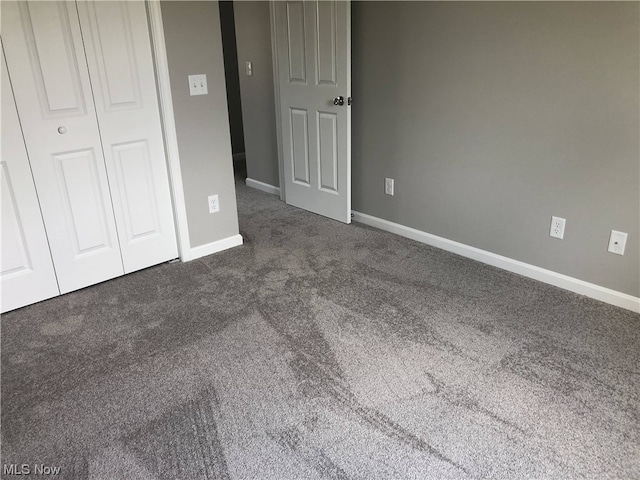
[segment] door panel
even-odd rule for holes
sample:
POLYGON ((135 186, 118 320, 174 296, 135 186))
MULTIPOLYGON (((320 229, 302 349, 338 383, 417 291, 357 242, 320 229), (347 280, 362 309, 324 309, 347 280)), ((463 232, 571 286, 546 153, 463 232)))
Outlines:
POLYGON ((319 46, 316 57, 317 63, 316 69, 317 75, 317 84, 336 85, 336 71, 337 67, 336 48, 336 23, 337 23, 335 2, 327 1, 320 1, 316 3, 317 13, 317 42, 319 46))
POLYGON ((27 250, 28 250, 24 233, 23 221, 19 212, 13 184, 10 178, 7 162, 0 160, 0 178, 2 218, 2 275, 8 275, 31 269, 31 264, 27 250))
POLYGON ((145 141, 130 143, 114 146, 113 151, 114 163, 116 174, 117 189, 124 197, 124 221, 126 228, 126 243, 142 240, 146 237, 159 235, 159 225, 160 221, 156 207, 154 186, 149 163, 148 145, 145 141))
POLYGON ((61 194, 62 198, 66 223, 66 231, 69 236, 69 241, 73 246, 74 259, 78 259, 87 254, 95 254, 102 250, 109 250, 113 247, 110 242, 107 209, 104 200, 107 195, 102 190, 102 186, 99 180, 96 156, 93 148, 72 152, 52 155, 58 186, 58 190, 61 194))
POLYGON ((2 2, 2 39, 5 47, 7 62, 48 237, 60 289, 64 293, 124 274, 96 117, 77 13, 74 4, 69 2, 2 2))
POLYGON ((45 115, 52 115, 59 114, 66 115, 75 113, 80 114, 86 114, 78 64, 74 47, 73 34, 69 20, 68 8, 73 8, 72 4, 50 2, 42 4, 35 7, 27 3, 21 4, 22 24, 24 30, 25 40, 38 95, 45 115))
POLYGON ((293 169, 293 182, 306 186, 310 186, 309 170, 308 120, 307 110, 291 108, 291 133, 292 153, 291 157, 293 169))
POLYGON ((319 150, 318 154, 320 169, 320 189, 338 194, 338 146, 337 139, 338 135, 337 128, 338 122, 336 113, 326 112, 318 112, 318 140, 319 150))
POLYGON ((97 69, 91 71, 92 76, 97 73, 100 83, 101 95, 97 95, 96 100, 103 102, 104 109, 108 111, 122 109, 141 108, 139 79, 137 72, 138 68, 133 42, 134 36, 128 7, 116 1, 111 4, 103 2, 97 2, 79 6, 81 22, 85 36, 90 36, 94 52, 95 58, 97 69), (90 17, 87 24, 87 16, 90 17))
POLYGON ((278 62, 279 113, 281 120, 282 150, 286 203, 347 223, 351 222, 350 110, 347 98, 351 95, 350 60, 350 3, 345 1, 326 0, 273 2, 278 62), (344 97, 344 105, 334 105, 333 98, 344 97))
POLYGON ((165 154, 161 128, 151 47, 145 6, 143 2, 77 2, 91 79, 98 79, 93 82, 96 108, 103 144, 125 273, 127 273, 175 258, 178 254, 165 154))
POLYGON ((59 295, 59 291, 32 176, 26 152, 3 54, 1 58, 2 119, 0 171, 0 312, 4 312, 59 295))
POLYGON ((306 84, 306 66, 305 15, 305 5, 303 1, 286 2, 287 26, 287 39, 288 53, 286 60, 289 66, 289 82, 301 82, 306 84))
POLYGON ((0 181, 2 208, 2 274, 7 276, 11 274, 31 270, 31 264, 27 250, 28 250, 24 233, 23 221, 19 212, 14 187, 10 178, 7 162, 0 160, 0 181))

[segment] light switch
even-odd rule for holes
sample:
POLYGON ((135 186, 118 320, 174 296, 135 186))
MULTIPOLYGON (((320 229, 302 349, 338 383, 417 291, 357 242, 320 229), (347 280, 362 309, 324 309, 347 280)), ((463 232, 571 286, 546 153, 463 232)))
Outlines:
POLYGON ((204 95, 208 94, 206 74, 199 74, 195 75, 188 75, 190 94, 191 96, 200 95, 204 95))
POLYGON ((247 76, 251 76, 253 75, 252 68, 252 62, 246 62, 246 74, 247 76))

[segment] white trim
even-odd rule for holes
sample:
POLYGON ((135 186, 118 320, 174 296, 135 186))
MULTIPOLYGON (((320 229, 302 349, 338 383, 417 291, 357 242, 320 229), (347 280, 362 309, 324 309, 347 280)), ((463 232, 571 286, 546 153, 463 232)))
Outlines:
POLYGON ((279 187, 265 183, 250 178, 246 178, 246 185, 252 188, 254 188, 267 193, 279 196, 281 191, 279 187))
POLYGON ((281 201, 286 202, 285 180, 283 160, 282 131, 282 125, 280 103, 279 72, 277 45, 276 14, 275 9, 275 4, 274 0, 270 0, 269 4, 270 14, 271 39, 272 57, 272 62, 274 89, 274 97, 276 121, 277 144, 279 179, 281 187, 279 194, 281 201))
POLYGON ((245 151, 240 153, 231 154, 234 162, 244 160, 246 159, 245 151))
POLYGON ((192 260, 223 251, 243 244, 243 239, 240 233, 232 236, 200 246, 194 247, 190 250, 190 257, 192 260))
POLYGON ((512 272, 592 298, 635 312, 640 314, 640 298, 587 282, 552 271, 483 250, 415 229, 362 213, 353 211, 353 220, 374 227, 435 247, 490 265, 512 272))
POLYGON ((163 26, 160 0, 147 0, 153 54, 156 70, 156 74, 160 112, 162 123, 170 184, 180 259, 184 262, 190 260, 191 249, 188 228, 187 215, 181 170, 171 91, 169 72, 163 26))
MULTIPOLYGON (((352 178, 352 109, 349 101, 347 107, 347 144, 346 148, 347 176, 347 202, 345 223, 351 224, 352 198, 353 187, 352 178)), ((347 1, 345 6, 347 19, 347 66, 347 98, 352 100, 352 33, 351 28, 352 24, 351 11, 351 1, 347 1)))

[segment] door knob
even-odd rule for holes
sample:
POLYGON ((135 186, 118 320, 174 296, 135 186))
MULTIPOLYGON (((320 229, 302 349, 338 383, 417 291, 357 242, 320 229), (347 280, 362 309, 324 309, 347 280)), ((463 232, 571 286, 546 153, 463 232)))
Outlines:
POLYGON ((57 130, 59 134, 65 134, 67 132, 67 128, 64 126, 59 126, 57 130))
POLYGON ((333 104, 337 106, 339 106, 337 105, 343 106, 345 102, 344 101, 344 97, 342 96, 338 96, 333 99, 333 104))

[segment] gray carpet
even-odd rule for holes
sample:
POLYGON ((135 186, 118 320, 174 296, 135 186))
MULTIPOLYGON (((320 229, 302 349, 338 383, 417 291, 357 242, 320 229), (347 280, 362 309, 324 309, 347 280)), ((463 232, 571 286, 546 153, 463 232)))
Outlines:
POLYGON ((185 264, 165 264, 4 315, 2 319, 2 463, 56 466, 63 469, 56 479, 284 479, 640 478, 640 316, 380 231, 357 225, 346 226, 282 204, 277 198, 239 185, 238 195, 243 246, 185 264))

